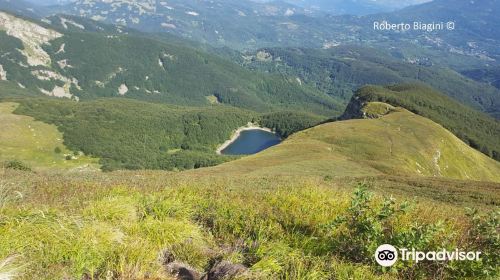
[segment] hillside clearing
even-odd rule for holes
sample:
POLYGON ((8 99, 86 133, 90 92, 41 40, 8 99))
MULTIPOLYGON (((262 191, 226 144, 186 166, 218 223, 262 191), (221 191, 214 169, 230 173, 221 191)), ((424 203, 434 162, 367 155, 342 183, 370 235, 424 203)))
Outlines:
POLYGON ((54 125, 50 125, 42 122, 36 121, 30 117, 12 114, 19 104, 7 102, 0 104, 0 162, 19 160, 36 170, 56 168, 68 169, 81 168, 97 170, 99 167, 96 159, 81 155, 76 155, 65 147, 63 143, 63 136, 54 125), (67 155, 71 160, 66 159, 67 155), (58 147, 58 152, 55 151, 58 147))

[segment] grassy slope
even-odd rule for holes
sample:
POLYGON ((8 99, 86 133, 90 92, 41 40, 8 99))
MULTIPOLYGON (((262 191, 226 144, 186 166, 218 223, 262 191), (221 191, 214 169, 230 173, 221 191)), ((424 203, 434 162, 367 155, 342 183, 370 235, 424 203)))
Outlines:
POLYGON ((20 160, 26 163, 31 167, 37 170, 55 168, 64 168, 62 169, 83 167, 90 168, 98 168, 97 160, 84 156, 78 156, 75 160, 65 160, 65 154, 72 154, 63 144, 62 135, 55 126, 37 121, 30 117, 16 115, 12 113, 18 105, 14 103, 0 103, 0 162, 12 160, 20 160), (61 153, 54 152, 56 147, 61 148, 61 153))
POLYGON ((402 109, 378 119, 349 120, 325 124, 293 135, 281 144, 258 154, 210 169, 199 172, 222 172, 232 174, 253 174, 257 175, 270 174, 328 174, 335 177, 387 174, 434 176, 451 178, 500 182, 500 164, 471 148, 439 125, 427 119, 402 109))
MULTIPOLYGON (((451 205, 441 200, 454 198, 458 192, 473 186, 473 190, 459 195, 470 200, 471 195, 490 195, 494 202, 498 202, 498 184, 492 186, 470 183, 464 188, 459 182, 416 180, 407 182, 410 194, 420 195, 422 189, 435 183, 431 196, 444 198, 437 202, 425 197, 410 208, 379 224, 376 213, 387 207, 397 207, 404 200, 399 196, 396 204, 382 204, 383 198, 379 195, 369 203, 370 207, 359 216, 349 212, 351 189, 357 181, 332 180, 315 177, 296 176, 292 178, 277 176, 254 178, 240 176, 231 178, 199 176, 193 173, 123 172, 109 174, 85 173, 76 176, 54 173, 33 174, 9 171, 0 175, 3 203, 0 207, 0 260, 15 253, 18 257, 16 265, 26 264, 18 271, 22 279, 58 279, 69 276, 80 279, 84 274, 99 279, 111 274, 119 279, 168 279, 158 257, 165 248, 173 253, 177 259, 201 270, 211 259, 220 258, 236 263, 243 263, 251 268, 249 279, 415 279, 417 275, 427 279, 458 278, 464 279, 461 270, 468 270, 466 265, 457 268, 455 263, 440 262, 435 266, 422 265, 418 266, 400 265, 398 269, 384 272, 372 260, 373 247, 384 242, 395 244, 412 244, 422 250, 434 250, 442 247, 476 249, 494 255, 496 249, 487 243, 474 243, 490 236, 474 234, 474 226, 464 215, 462 204, 451 205), (365 217, 369 228, 380 229, 384 234, 369 239, 348 230, 356 228, 345 225, 335 227, 330 224, 344 213, 363 224, 365 217), (342 244, 350 244, 357 253, 351 255, 342 244), (455 186, 441 190, 440 185, 455 186)), ((373 186, 385 196, 395 194, 394 187, 406 184, 389 177, 386 181, 375 181, 373 186)), ((482 205, 486 201, 477 201, 471 205, 482 205)))
POLYGON ((418 84, 406 84, 383 87, 379 86, 366 86, 358 90, 356 97, 358 103, 362 103, 379 101, 406 108, 413 112, 437 122, 474 148, 493 158, 500 160, 500 122, 483 113, 479 112, 461 104, 429 87, 418 84))
MULTIPOLYGON (((213 168, 176 173, 152 172, 82 173, 77 176, 54 172, 36 174, 8 171, 0 175, 0 260, 12 255, 19 256, 13 266, 22 266, 18 273, 21 279, 56 279, 70 276, 76 278, 113 276, 120 279, 169 279, 158 257, 165 248, 177 259, 203 272, 214 259, 220 258, 248 266, 250 270, 246 276, 250 279, 404 279, 480 278, 486 273, 498 276, 496 236, 485 233, 499 226, 493 222, 487 223, 484 218, 473 220, 464 215, 463 206, 479 207, 493 214, 498 204, 499 184, 417 176, 415 161, 419 161, 423 175, 431 176, 439 174, 433 160, 436 149, 442 151, 438 163, 445 177, 478 179, 499 181, 499 164, 464 144, 449 132, 431 121, 400 108, 378 119, 352 120, 325 124, 292 135, 285 142, 262 153, 213 168), (395 270, 383 271, 373 261, 373 249, 383 242, 403 246, 410 244, 421 250, 437 250, 441 248, 464 248, 481 251, 485 256, 481 264, 439 262, 435 266, 400 263, 395 270), (379 194, 372 199, 358 192, 357 200, 352 201, 352 187, 360 182, 371 182, 367 185, 379 194), (415 202, 406 207, 402 198, 415 197, 415 202), (387 196, 395 194, 399 202, 383 198, 380 194, 387 196)), ((378 103, 367 108, 377 114, 385 114, 378 103)))

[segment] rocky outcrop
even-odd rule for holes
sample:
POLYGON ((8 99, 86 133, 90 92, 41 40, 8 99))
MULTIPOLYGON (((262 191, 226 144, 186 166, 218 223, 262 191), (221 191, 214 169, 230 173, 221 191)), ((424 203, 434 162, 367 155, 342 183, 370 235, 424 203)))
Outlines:
POLYGON ((247 272, 248 268, 241 264, 234 264, 228 261, 220 260, 213 261, 209 269, 205 272, 200 272, 186 264, 175 260, 174 254, 167 250, 164 250, 160 256, 160 260, 165 269, 168 274, 178 280, 214 280, 233 279, 247 272))
POLYGON ((7 73, 4 69, 2 65, 0 65, 0 81, 6 81, 7 79, 7 73))
POLYGON ((44 44, 48 44, 52 40, 60 37, 63 35, 55 31, 45 28, 29 21, 11 15, 4 12, 0 12, 0 29, 6 32, 10 36, 17 38, 22 41, 24 48, 21 52, 26 56, 28 64, 32 66, 37 66, 41 65, 48 66, 52 65, 50 56, 46 53, 42 47, 44 44))
POLYGON ((339 120, 359 119, 363 119, 363 114, 362 110, 364 103, 359 96, 355 95, 351 98, 351 99, 345 111, 339 118, 339 120))
POLYGON ((200 280, 201 276, 199 272, 189 266, 185 264, 180 262, 175 261, 165 265, 166 272, 176 279, 181 280, 200 280))
POLYGON ((204 275, 201 279, 204 280, 213 280, 232 279, 247 272, 248 268, 241 264, 234 264, 227 261, 218 262, 210 269, 208 273, 204 275))
POLYGON ((374 119, 382 117, 392 112, 396 111, 395 107, 391 105, 386 103, 380 102, 369 101, 358 95, 354 95, 347 107, 345 111, 339 118, 339 120, 360 119, 374 119))

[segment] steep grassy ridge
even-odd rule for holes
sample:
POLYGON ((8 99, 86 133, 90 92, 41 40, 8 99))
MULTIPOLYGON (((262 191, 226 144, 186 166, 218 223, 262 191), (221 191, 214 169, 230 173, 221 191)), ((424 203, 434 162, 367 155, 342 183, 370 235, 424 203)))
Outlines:
MULTIPOLYGON (((440 124, 472 147, 497 160, 500 160, 500 122, 482 113, 465 106, 425 85, 408 84, 404 85, 399 85, 383 87, 377 86, 369 86, 361 88, 354 97, 350 105, 360 106, 368 102, 379 101, 406 108, 411 111, 428 118, 440 124)), ((349 114, 350 108, 348 108, 345 114, 349 114)))

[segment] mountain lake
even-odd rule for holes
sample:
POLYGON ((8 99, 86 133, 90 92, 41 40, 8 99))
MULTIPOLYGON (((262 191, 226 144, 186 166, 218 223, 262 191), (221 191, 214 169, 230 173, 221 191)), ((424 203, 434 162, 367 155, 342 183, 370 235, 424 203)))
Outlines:
POLYGON ((277 134, 267 131, 260 129, 250 129, 241 131, 238 137, 229 145, 221 151, 222 154, 227 155, 248 155, 257 153, 275 145, 279 144, 282 140, 277 134))

